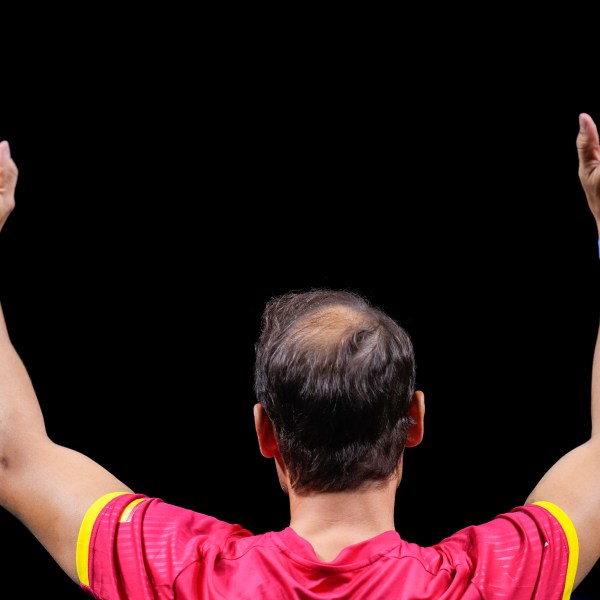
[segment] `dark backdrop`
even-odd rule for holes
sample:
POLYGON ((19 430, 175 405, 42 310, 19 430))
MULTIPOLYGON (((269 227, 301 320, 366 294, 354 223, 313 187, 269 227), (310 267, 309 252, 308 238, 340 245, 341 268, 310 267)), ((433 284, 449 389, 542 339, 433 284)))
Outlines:
MULTIPOLYGON (((421 72, 414 64, 345 59, 343 51, 326 60, 303 56, 249 59, 242 51, 231 61, 175 61, 158 47, 108 60, 102 53, 87 55, 84 67, 41 54, 25 73, 24 88, 5 93, 0 139, 8 139, 20 171, 16 209, 1 235, 2 301, 10 332, 36 386, 52 439, 90 455, 135 489, 240 524, 258 533, 287 526, 288 509, 272 464, 259 456, 252 421, 253 346, 263 303, 275 293, 319 285, 360 290, 406 326, 416 346, 419 385, 427 399, 426 435, 421 446, 407 451, 404 481, 398 494, 396 526, 405 539, 430 545, 461 527, 486 520, 521 503, 549 465, 588 436, 591 361, 598 320, 598 265, 595 227, 578 182, 575 144, 578 112, 587 111, 600 121, 596 98, 564 73, 534 71, 517 81, 510 69, 460 69, 443 55, 421 72)), ((2 571, 23 584, 23 597, 84 597, 19 522, 1 512, 2 571)), ((600 587, 595 570, 578 592, 597 597, 600 587)))

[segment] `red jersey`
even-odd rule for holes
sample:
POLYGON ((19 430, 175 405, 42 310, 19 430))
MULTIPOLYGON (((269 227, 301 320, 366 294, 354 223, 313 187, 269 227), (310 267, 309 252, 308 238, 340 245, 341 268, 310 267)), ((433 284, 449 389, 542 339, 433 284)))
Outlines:
POLYGON ((279 531, 256 535, 240 526, 138 494, 118 494, 101 497, 88 511, 79 534, 77 557, 78 573, 82 588, 92 597, 102 600, 155 600, 160 599, 205 600, 425 600, 565 600, 570 598, 577 565, 578 545, 575 529, 567 515, 554 504, 540 503, 519 507, 486 523, 467 527, 432 546, 424 547, 403 540, 397 532, 392 530, 346 548, 331 562, 320 561, 310 544, 289 527, 279 531))

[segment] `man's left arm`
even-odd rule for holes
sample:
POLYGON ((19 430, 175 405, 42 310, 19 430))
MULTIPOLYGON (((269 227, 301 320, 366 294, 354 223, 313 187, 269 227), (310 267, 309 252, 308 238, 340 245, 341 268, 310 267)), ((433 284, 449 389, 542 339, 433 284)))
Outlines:
MULTIPOLYGON (((10 339, 3 312, 0 305, 0 505, 21 521, 47 550, 72 580, 78 582, 76 563, 77 540, 81 523, 88 508, 100 497, 107 493, 132 491, 117 478, 91 459, 80 453, 54 443, 48 436, 39 402, 27 370, 10 339)), ((7 142, 3 140, 0 144, 0 230, 15 206, 15 191, 18 173, 7 142)), ((74 427, 81 427, 75 413, 71 421, 74 427)), ((82 390, 82 401, 85 401, 85 390, 82 390)))

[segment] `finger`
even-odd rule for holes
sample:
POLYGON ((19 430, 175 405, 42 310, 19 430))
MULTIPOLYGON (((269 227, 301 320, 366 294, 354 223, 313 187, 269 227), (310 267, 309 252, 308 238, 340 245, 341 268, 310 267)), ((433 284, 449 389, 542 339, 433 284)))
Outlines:
POLYGON ((0 142, 0 156, 4 156, 9 157, 11 156, 10 151, 10 149, 8 141, 4 140, 0 142))

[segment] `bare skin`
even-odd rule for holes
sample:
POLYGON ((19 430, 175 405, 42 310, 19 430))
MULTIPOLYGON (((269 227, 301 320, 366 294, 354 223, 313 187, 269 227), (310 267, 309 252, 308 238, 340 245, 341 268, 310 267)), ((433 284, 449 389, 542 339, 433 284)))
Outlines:
POLYGON ((11 157, 9 143, 3 140, 0 144, 0 230, 2 229, 8 218, 15 206, 15 196, 14 192, 18 176, 18 169, 11 157))

